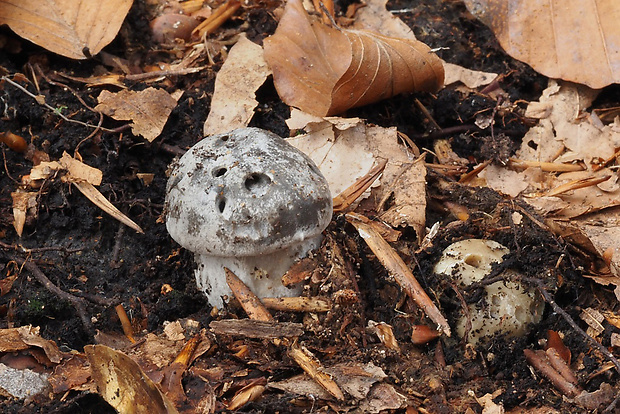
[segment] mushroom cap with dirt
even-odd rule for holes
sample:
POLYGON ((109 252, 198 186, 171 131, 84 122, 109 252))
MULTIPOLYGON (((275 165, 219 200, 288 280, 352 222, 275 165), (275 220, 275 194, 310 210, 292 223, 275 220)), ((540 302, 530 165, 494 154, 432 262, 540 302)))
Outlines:
POLYGON ((188 150, 173 167, 167 186, 166 205, 166 223, 168 231, 174 240, 194 253, 197 264, 196 277, 198 286, 207 296, 213 306, 222 306, 222 296, 230 295, 223 267, 230 268, 258 297, 276 297, 300 294, 300 288, 289 289, 281 284, 281 277, 295 261, 306 256, 308 252, 320 245, 322 232, 330 222, 332 215, 332 199, 327 182, 312 160, 276 134, 257 128, 244 128, 205 138, 188 150))

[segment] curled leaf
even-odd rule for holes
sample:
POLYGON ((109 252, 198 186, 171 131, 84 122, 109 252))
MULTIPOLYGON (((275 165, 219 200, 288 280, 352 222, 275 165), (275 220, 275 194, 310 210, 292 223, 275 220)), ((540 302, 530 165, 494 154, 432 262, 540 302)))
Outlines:
POLYGON ((365 105, 403 93, 415 91, 436 91, 443 85, 444 72, 441 60, 424 44, 414 40, 393 38, 362 30, 340 30, 326 25, 310 17, 303 7, 300 0, 289 0, 275 34, 264 40, 265 58, 273 72, 275 87, 284 102, 314 115, 323 116, 337 114, 351 108, 365 105))

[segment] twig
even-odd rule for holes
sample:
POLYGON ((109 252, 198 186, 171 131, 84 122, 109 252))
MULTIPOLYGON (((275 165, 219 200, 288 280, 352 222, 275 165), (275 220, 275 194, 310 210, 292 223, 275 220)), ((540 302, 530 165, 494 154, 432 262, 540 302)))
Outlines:
POLYGON ((20 90, 25 93, 32 98, 38 103, 49 109, 61 118, 67 122, 72 123, 78 124, 89 128, 98 129, 108 132, 114 133, 116 131, 110 129, 91 124, 76 120, 71 119, 62 114, 59 108, 55 108, 43 101, 38 97, 16 82, 12 81, 11 79, 4 75, 1 79, 9 83, 20 90))
POLYGON ((65 247, 55 246, 51 246, 36 248, 26 248, 20 245, 13 245, 5 243, 0 240, 0 248, 9 250, 13 250, 25 253, 37 253, 51 251, 61 251, 65 253, 74 253, 79 252, 84 250, 83 248, 69 249, 65 247))
POLYGON ((172 76, 177 76, 195 73, 199 72, 207 67, 198 67, 157 71, 135 74, 126 75, 124 80, 133 81, 141 81, 154 78, 172 76))
POLYGON ((182 156, 187 151, 183 149, 176 146, 171 145, 163 143, 160 143, 160 148, 164 151, 175 156, 182 156))
POLYGON ((120 225, 115 237, 115 242, 112 253, 110 263, 110 267, 114 268, 118 268, 120 265, 119 261, 119 257, 122 246, 122 241, 124 234, 126 226, 120 225))
POLYGON ((87 314, 86 309, 86 303, 84 299, 73 295, 64 291, 55 285, 39 268, 35 263, 27 259, 21 259, 17 257, 13 257, 12 260, 22 265, 31 272, 34 277, 48 290, 60 298, 70 302, 75 308, 82 322, 83 327, 90 336, 94 338, 95 331, 90 318, 87 314))

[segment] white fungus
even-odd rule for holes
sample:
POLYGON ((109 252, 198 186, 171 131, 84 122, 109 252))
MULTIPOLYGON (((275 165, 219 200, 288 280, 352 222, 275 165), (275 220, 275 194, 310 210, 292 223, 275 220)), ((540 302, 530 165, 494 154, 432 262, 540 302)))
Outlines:
POLYGON ((207 137, 188 150, 174 166, 167 185, 166 208, 166 225, 171 237, 182 246, 193 252, 197 263, 196 278, 198 286, 207 296, 213 306, 222 306, 222 297, 231 293, 226 281, 224 267, 230 268, 258 297, 276 297, 300 294, 300 288, 290 289, 282 285, 281 277, 295 261, 320 245, 322 231, 326 228, 332 218, 332 199, 327 182, 311 159, 275 134, 256 128, 245 128, 207 137))
MULTIPOLYGON (((485 286, 485 295, 481 302, 468 305, 471 322, 471 330, 468 335, 468 342, 475 345, 498 333, 506 334, 508 336, 520 336, 526 333, 529 324, 540 322, 544 309, 544 303, 535 291, 526 287, 517 281, 501 280, 485 286)), ((509 250, 497 242, 489 240, 470 239, 454 243, 446 248, 434 269, 435 273, 445 275, 466 286, 480 281, 491 272, 493 263, 500 263, 509 250)), ((457 334, 462 338, 465 334, 467 323, 467 318, 464 314, 458 319, 456 328, 457 334)), ((506 280, 510 277, 512 270, 506 270, 502 275, 506 280)))

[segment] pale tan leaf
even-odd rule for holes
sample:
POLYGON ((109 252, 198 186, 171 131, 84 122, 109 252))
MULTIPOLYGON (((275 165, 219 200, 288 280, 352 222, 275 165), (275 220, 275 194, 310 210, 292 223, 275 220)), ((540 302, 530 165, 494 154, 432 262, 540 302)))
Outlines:
MULTIPOLYGON (((328 181, 332 194, 339 194, 367 173, 374 166, 388 160, 380 180, 382 184, 371 190, 376 200, 384 200, 378 208, 381 213, 381 219, 394 227, 406 225, 413 227, 420 238, 425 234, 426 187, 425 177, 426 173, 424 163, 414 161, 409 150, 399 143, 399 136, 395 127, 387 128, 375 126, 368 126, 358 118, 340 118, 336 117, 318 118, 293 110, 287 123, 290 129, 304 128, 308 133, 288 139, 290 143, 308 155, 317 165, 328 181), (381 210, 387 199, 393 199, 394 203, 389 205, 386 212, 381 210)), ((365 192, 360 198, 365 198, 369 192, 365 192)))
POLYGON ((490 84, 492 82, 498 77, 499 74, 472 70, 453 64, 444 61, 445 78, 444 82, 446 86, 457 82, 461 82, 468 88, 473 89, 490 84))
POLYGON ((358 30, 338 30, 323 24, 309 16, 299 0, 289 0, 275 34, 264 41, 265 59, 272 69, 276 88, 283 101, 306 112, 320 116, 340 113, 347 109, 372 103, 402 93, 416 91, 436 91, 443 83, 444 72, 441 62, 426 45, 415 40, 392 38, 368 31, 358 30))
POLYGON ((142 136, 150 142, 159 136, 165 125, 171 112, 176 106, 178 100, 184 92, 180 91, 170 94, 162 89, 149 88, 138 92, 127 90, 123 90, 116 93, 112 93, 106 90, 102 91, 98 98, 99 103, 95 109, 117 120, 132 120, 132 133, 142 136))
POLYGON ((70 156, 68 153, 64 152, 59 162, 63 167, 67 169, 73 180, 82 180, 90 184, 97 186, 101 184, 103 174, 99 169, 89 166, 78 160, 70 156))
POLYGON ((138 364, 128 356, 104 345, 88 345, 83 347, 91 365, 92 376, 97 384, 98 390, 102 397, 120 413, 136 414, 140 413, 161 414, 172 414, 178 412, 171 402, 157 387, 142 370, 138 364))
POLYGON ((239 40, 233 47, 217 75, 215 82, 215 87, 209 114, 205 122, 203 132, 205 136, 227 132, 236 129, 246 127, 249 123, 254 113, 254 109, 258 103, 255 98, 255 92, 265 81, 271 73, 263 57, 263 52, 261 47, 246 38, 245 34, 242 34, 239 40))
POLYGON ((11 193, 13 204, 13 217, 14 215, 13 225, 19 237, 22 236, 24 226, 26 222, 27 215, 29 211, 36 207, 37 198, 39 193, 37 192, 29 192, 17 191, 11 193))
POLYGON ((468 9, 494 31, 501 45, 508 54, 530 65, 537 71, 551 78, 558 78, 584 84, 597 89, 620 81, 620 5, 617 0, 465 0, 468 9))
POLYGON ((0 24, 8 24, 15 33, 55 53, 74 59, 84 59, 98 53, 115 38, 127 13, 132 5, 133 0, 109 0, 103 1, 81 0, 0 0, 0 24))

